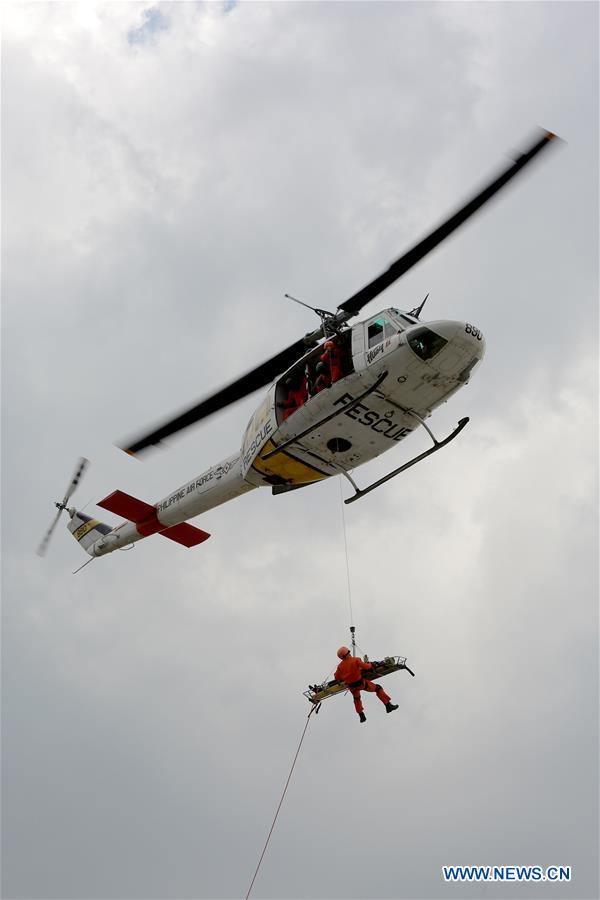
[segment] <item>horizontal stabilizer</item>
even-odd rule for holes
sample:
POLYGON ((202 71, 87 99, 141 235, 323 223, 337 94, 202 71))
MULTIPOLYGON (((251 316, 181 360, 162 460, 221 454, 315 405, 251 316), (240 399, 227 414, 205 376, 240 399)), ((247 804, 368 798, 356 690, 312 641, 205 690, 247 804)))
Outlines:
POLYGON ((141 522, 155 516, 156 512, 155 507, 140 500, 119 490, 115 491, 99 502, 98 506, 116 514, 135 523, 141 522))
POLYGON ((163 536, 179 543, 189 548, 197 545, 203 542, 209 538, 210 534, 198 528, 187 523, 183 523, 171 527, 159 533, 163 536))
POLYGON ((120 490, 116 490, 97 504, 97 505, 127 519, 136 524, 138 532, 146 536, 157 533, 189 548, 198 545, 209 538, 210 534, 185 522, 174 526, 167 527, 158 519, 156 507, 146 503, 120 490))

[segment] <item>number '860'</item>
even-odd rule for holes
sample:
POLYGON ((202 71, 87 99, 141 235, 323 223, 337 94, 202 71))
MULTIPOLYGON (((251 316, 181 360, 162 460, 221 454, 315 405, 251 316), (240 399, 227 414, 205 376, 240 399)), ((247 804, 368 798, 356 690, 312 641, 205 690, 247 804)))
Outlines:
POLYGON ((478 340, 482 340, 482 335, 479 329, 476 328, 470 324, 465 324, 465 329, 466 333, 471 334, 478 340))

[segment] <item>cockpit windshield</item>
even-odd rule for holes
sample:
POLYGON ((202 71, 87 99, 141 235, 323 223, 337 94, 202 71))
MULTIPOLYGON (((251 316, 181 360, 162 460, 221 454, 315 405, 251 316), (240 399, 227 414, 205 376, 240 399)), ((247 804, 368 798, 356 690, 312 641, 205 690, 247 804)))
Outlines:
POLYGON ((446 339, 435 333, 425 326, 421 326, 410 333, 408 337, 408 343, 412 350, 423 360, 428 360, 432 358, 443 349, 447 342, 446 339))

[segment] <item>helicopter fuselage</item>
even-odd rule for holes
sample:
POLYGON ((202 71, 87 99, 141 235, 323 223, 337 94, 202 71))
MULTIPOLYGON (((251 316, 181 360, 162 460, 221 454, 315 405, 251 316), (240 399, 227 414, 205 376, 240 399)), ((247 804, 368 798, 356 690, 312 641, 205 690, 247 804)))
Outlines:
MULTIPOLYGON (((335 339, 345 346, 344 374, 322 389, 310 385, 317 365, 326 357, 325 342, 311 350, 272 385, 247 425, 239 452, 216 464, 153 505, 154 524, 126 521, 84 548, 92 556, 100 556, 141 539, 149 534, 180 524, 257 487, 271 486, 276 492, 307 485, 335 475, 347 473, 397 445, 468 381, 472 372, 485 353, 485 342, 479 330, 466 322, 442 320, 424 323, 406 313, 391 308, 357 324, 335 339), (293 386, 303 385, 305 399, 291 411, 285 397, 293 386)), ((86 528, 75 511, 68 528, 76 535, 86 528)))
POLYGON ((465 322, 442 320, 422 324, 419 317, 426 299, 410 313, 390 308, 349 328, 348 324, 365 306, 395 283, 474 215, 546 148, 556 141, 556 134, 543 130, 528 147, 445 219, 391 263, 389 267, 337 306, 335 313, 309 306, 321 319, 320 326, 211 395, 128 442, 121 448, 133 456, 275 381, 246 426, 240 450, 152 505, 117 490, 97 504, 127 520, 115 529, 66 506, 86 462, 82 460, 38 552, 43 553, 61 512, 68 509, 71 533, 93 559, 156 533, 190 548, 211 536, 186 521, 255 488, 270 485, 274 494, 297 489, 341 473, 356 491, 343 502, 354 502, 447 445, 462 431, 469 418, 462 417, 454 431, 439 441, 424 421, 467 381, 486 350, 480 330, 465 322), (429 434, 433 445, 361 490, 349 473, 404 440, 420 424, 429 434))

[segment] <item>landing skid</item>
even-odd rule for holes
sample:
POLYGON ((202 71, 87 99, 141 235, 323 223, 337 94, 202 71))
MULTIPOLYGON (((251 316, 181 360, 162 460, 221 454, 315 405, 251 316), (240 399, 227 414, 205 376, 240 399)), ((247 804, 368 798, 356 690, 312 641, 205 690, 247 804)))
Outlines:
POLYGON ((391 479, 444 447, 460 433, 469 421, 468 417, 462 418, 452 433, 442 441, 438 441, 421 417, 412 411, 406 410, 405 412, 410 415, 419 420, 420 424, 426 429, 433 441, 433 446, 367 487, 361 490, 347 472, 340 467, 339 470, 350 482, 355 490, 355 495, 345 500, 345 504, 349 504, 356 501, 391 479))

